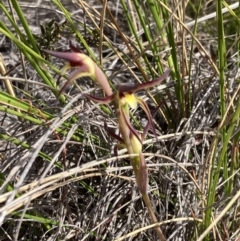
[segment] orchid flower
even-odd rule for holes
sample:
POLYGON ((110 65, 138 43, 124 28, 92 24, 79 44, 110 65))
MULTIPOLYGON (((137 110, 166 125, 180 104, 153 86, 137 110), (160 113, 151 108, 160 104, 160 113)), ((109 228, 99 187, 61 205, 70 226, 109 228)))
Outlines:
MULTIPOLYGON (((127 148, 129 154, 135 154, 136 156, 130 158, 131 162, 136 178, 137 184, 152 220, 154 223, 158 222, 156 217, 150 200, 147 192, 148 178, 148 172, 146 164, 145 159, 142 153, 142 143, 147 133, 149 128, 152 127, 155 135, 156 135, 152 118, 150 111, 147 104, 140 98, 134 95, 136 91, 145 89, 151 87, 155 86, 164 80, 169 74, 171 70, 167 70, 161 77, 153 81, 145 83, 132 86, 121 86, 116 93, 112 95, 105 98, 94 97, 90 95, 86 95, 86 97, 94 101, 102 103, 110 103, 111 101, 115 101, 114 105, 116 109, 119 127, 119 129, 121 136, 116 135, 116 134, 107 128, 105 123, 105 128, 111 136, 115 138, 121 142, 119 146, 127 148), (143 134, 141 134, 131 125, 130 120, 130 109, 135 109, 138 107, 138 103, 140 105, 146 114, 148 119, 148 123, 144 130, 143 134)), ((166 241, 161 229, 158 225, 155 228, 158 235, 161 241, 166 241)))
POLYGON ((72 52, 58 52, 47 50, 42 50, 42 51, 58 58, 60 58, 69 61, 61 70, 61 74, 64 75, 68 69, 72 68, 76 68, 75 70, 70 73, 68 77, 68 81, 64 84, 60 91, 58 96, 60 96, 67 86, 68 85, 78 78, 84 77, 88 77, 87 76, 91 78, 99 84, 104 91, 107 96, 111 95, 113 94, 112 90, 104 73, 92 59, 86 55, 79 49, 73 45, 71 41, 70 41, 69 45, 72 52))
POLYGON ((118 91, 114 94, 105 98, 94 97, 90 95, 86 95, 86 97, 96 102, 103 103, 109 103, 114 100, 115 102, 115 107, 117 111, 117 115, 119 127, 119 129, 121 136, 118 136, 110 130, 105 125, 105 129, 108 131, 111 136, 120 141, 120 146, 125 146, 127 149, 129 154, 136 154, 136 157, 131 158, 131 163, 133 167, 139 189, 143 193, 147 193, 147 185, 148 181, 147 172, 145 172, 146 166, 145 160, 142 154, 142 143, 145 138, 149 128, 151 127, 155 135, 156 135, 152 118, 151 113, 147 105, 141 98, 137 97, 134 93, 140 90, 155 86, 163 81, 169 74, 171 70, 167 70, 163 75, 156 80, 140 84, 132 85, 124 85, 119 87, 118 91), (142 135, 134 128, 130 122, 130 109, 136 110, 138 106, 138 103, 146 114, 148 119, 148 123, 144 130, 142 135), (143 175, 141 174, 146 173, 143 175))
MULTIPOLYGON (((116 147, 126 147, 129 154, 135 154, 131 159, 131 163, 136 177, 136 181, 153 222, 157 222, 150 200, 147 193, 148 173, 146 163, 142 151, 142 143, 145 138, 150 127, 151 127, 156 136, 152 116, 147 104, 140 98, 134 94, 138 91, 153 87, 161 83, 170 73, 170 69, 166 71, 163 75, 155 80, 140 84, 132 85, 121 85, 114 94, 108 82, 106 77, 102 71, 91 58, 82 53, 70 43, 70 49, 74 52, 70 53, 55 52, 47 50, 42 50, 45 52, 56 57, 69 61, 62 70, 62 74, 72 67, 76 68, 73 72, 69 74, 67 83, 61 88, 59 95, 60 95, 68 84, 80 77, 89 76, 101 86, 107 97, 98 97, 86 94, 85 95, 87 98, 99 103, 108 103, 113 102, 117 115, 120 135, 118 135, 107 127, 108 126, 104 123, 105 128, 109 134, 120 142, 116 147), (130 121, 130 109, 136 110, 139 105, 144 111, 148 119, 148 123, 144 129, 142 134, 137 131, 132 125, 130 121)), ((160 227, 156 227, 156 230, 161 241, 165 241, 166 240, 162 233, 160 227)))
POLYGON ((68 80, 60 90, 59 95, 63 92, 67 85, 76 79, 82 77, 89 76, 101 86, 107 97, 101 98, 89 95, 84 95, 88 98, 96 102, 103 103, 109 103, 114 100, 115 107, 117 111, 117 116, 119 125, 119 129, 121 136, 118 136, 105 126, 106 130, 115 138, 120 141, 120 145, 126 147, 129 154, 136 154, 137 156, 132 158, 131 161, 139 188, 142 193, 145 193, 147 189, 147 176, 138 173, 142 173, 146 166, 144 158, 142 154, 142 143, 145 138, 149 128, 151 127, 155 135, 155 130, 150 111, 147 104, 140 98, 133 94, 138 91, 153 87, 161 83, 169 74, 171 70, 167 70, 162 76, 155 80, 140 84, 132 85, 121 85, 115 94, 114 94, 110 86, 106 77, 103 72, 91 58, 84 54, 70 42, 70 48, 73 52, 56 52, 48 50, 42 50, 45 52, 53 56, 69 61, 63 68, 61 71, 63 75, 69 68, 77 68, 68 75, 68 80), (134 128, 130 122, 130 109, 136 110, 139 104, 146 114, 148 119, 148 123, 144 130, 143 134, 141 134, 134 128), (140 180, 143 178, 144 176, 144 180, 140 180))

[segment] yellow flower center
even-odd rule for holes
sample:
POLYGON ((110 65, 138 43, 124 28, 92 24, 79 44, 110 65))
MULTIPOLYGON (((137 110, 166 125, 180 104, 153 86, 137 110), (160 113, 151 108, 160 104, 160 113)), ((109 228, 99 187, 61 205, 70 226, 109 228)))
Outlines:
POLYGON ((121 98, 121 103, 122 105, 126 105, 126 104, 130 106, 130 108, 134 109, 138 108, 137 107, 138 102, 137 99, 133 93, 129 93, 125 92, 124 95, 125 96, 121 98))

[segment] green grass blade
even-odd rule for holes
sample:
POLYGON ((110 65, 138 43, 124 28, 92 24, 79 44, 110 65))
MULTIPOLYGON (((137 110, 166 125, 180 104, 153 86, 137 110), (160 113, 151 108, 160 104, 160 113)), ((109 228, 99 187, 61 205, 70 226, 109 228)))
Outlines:
POLYGON ((125 1, 121 0, 121 3, 123 7, 124 13, 125 11, 125 16, 127 17, 128 23, 130 27, 131 32, 134 34, 135 39, 137 43, 137 45, 140 51, 140 53, 143 53, 142 57, 143 57, 145 63, 149 72, 151 73, 152 77, 154 77, 154 75, 152 71, 151 65, 148 60, 145 53, 144 52, 144 48, 141 41, 139 37, 136 29, 133 22, 128 10, 127 5, 126 7, 125 1))
POLYGON ((33 49, 36 53, 39 53, 39 49, 38 48, 34 37, 33 36, 31 31, 29 27, 26 19, 22 11, 18 1, 14 0, 11 0, 13 6, 15 11, 16 11, 16 12, 23 27, 27 35, 29 43, 30 43, 33 49))
MULTIPOLYGON (((20 30, 18 26, 8 11, 2 3, 0 3, 0 8, 4 13, 6 17, 7 17, 10 22, 12 26, 13 27, 20 38, 22 42, 23 41, 25 43, 27 43, 27 41, 25 37, 20 30)), ((8 30, 7 28, 4 30, 8 30)))
MULTIPOLYGON (((217 2, 217 13, 218 33, 218 57, 219 61, 220 85, 220 105, 221 115, 222 119, 225 114, 226 107, 225 104, 225 90, 226 86, 225 79, 226 56, 225 36, 224 33, 224 25, 222 11, 222 2, 223 1, 219 0, 217 2)), ((228 166, 227 153, 226 151, 224 161, 223 159, 224 179, 227 180, 228 178, 228 166)), ((225 140, 226 134, 226 129, 227 128, 223 127, 222 132, 222 142, 226 144, 226 138, 225 140)), ((228 191, 227 184, 225 190, 226 194, 227 194, 229 190, 228 191)))
MULTIPOLYGON (((52 88, 56 88, 56 90, 52 90, 55 96, 58 96, 58 92, 56 83, 55 81, 47 70, 43 70, 45 68, 42 63, 49 63, 44 59, 40 55, 14 36, 10 30, 5 26, 3 22, 0 22, 0 32, 2 33, 14 42, 16 45, 25 56, 38 73, 42 78, 45 84, 46 84, 52 87, 52 88)), ((61 95, 59 99, 60 103, 65 103, 65 99, 64 95, 61 95)), ((52 67, 55 70, 59 72, 56 68, 52 67)))
POLYGON ((52 2, 58 6, 64 14, 64 15, 70 24, 75 33, 80 40, 82 44, 85 48, 88 53, 93 60, 98 63, 98 62, 93 52, 90 48, 80 32, 79 31, 77 27, 74 23, 71 17, 71 15, 67 10, 62 4, 61 1, 57 0, 52 0, 52 2))

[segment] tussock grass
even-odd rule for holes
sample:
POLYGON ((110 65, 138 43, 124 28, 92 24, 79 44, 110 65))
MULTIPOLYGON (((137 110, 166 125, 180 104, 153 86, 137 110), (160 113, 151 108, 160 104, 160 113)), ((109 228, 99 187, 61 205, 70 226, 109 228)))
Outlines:
MULTIPOLYGON (((141 83, 159 77, 167 67, 171 68, 171 76, 160 86, 140 94, 154 113, 156 105, 161 105, 154 119, 157 137, 150 131, 144 145, 144 155, 147 161, 149 176, 149 195, 165 237, 169 240, 238 240, 240 236, 239 202, 240 198, 239 184, 239 116, 240 112, 239 91, 239 6, 229 1, 177 1, 152 0, 140 1, 78 1, 68 2, 55 0, 51 2, 43 1, 36 5, 27 6, 18 1, 0 2, 1 15, 0 24, 2 60, 0 66, 3 83, 0 93, 1 145, 0 186, 0 235, 2 240, 158 240, 140 195, 136 187, 133 172, 125 149, 119 150, 117 158, 112 151, 116 142, 105 132, 104 123, 116 130, 117 124, 112 106, 98 105, 84 98, 82 93, 94 93, 100 96, 102 92, 96 84, 85 78, 76 81, 57 99, 59 91, 66 81, 67 76, 59 76, 63 63, 42 53, 43 48, 67 52, 69 37, 103 69, 113 87, 126 83, 141 83), (32 28, 33 16, 28 16, 26 9, 45 9, 58 18, 42 19, 35 32, 32 28), (11 48, 7 43, 11 40, 11 48)), ((134 125, 141 131, 146 122, 146 117, 140 109, 131 114, 134 125)))

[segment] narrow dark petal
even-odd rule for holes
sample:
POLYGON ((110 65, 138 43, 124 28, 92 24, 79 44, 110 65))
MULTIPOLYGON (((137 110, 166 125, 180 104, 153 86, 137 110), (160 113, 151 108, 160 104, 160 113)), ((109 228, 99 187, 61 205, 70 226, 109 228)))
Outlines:
POLYGON ((136 86, 137 85, 133 85, 123 84, 121 85, 119 85, 118 90, 121 94, 122 93, 126 92, 131 93, 135 90, 136 86))
POLYGON ((146 127, 145 126, 143 134, 142 137, 143 140, 146 136, 147 132, 149 128, 152 128, 154 134, 156 137, 156 134, 154 124, 151 113, 148 107, 148 106, 142 99, 138 98, 137 97, 138 103, 139 103, 146 114, 148 119, 148 123, 146 127))
POLYGON ((98 97, 87 94, 84 94, 85 97, 93 101, 98 103, 107 104, 111 102, 112 100, 113 102, 114 96, 114 95, 109 96, 102 98, 103 97, 98 97))
MULTIPOLYGON (((140 136, 137 132, 133 127, 127 118, 125 112, 124 114, 124 110, 123 112, 121 107, 120 110, 120 114, 123 116, 125 124, 127 125, 127 129, 128 127, 130 131, 130 135, 132 135, 136 136, 140 143, 142 143, 141 137, 140 136)), ((130 137, 131 139, 131 136, 130 137)))
POLYGON ((91 74, 92 73, 88 72, 89 69, 87 65, 84 65, 76 69, 69 74, 67 82, 66 82, 60 90, 58 96, 59 97, 64 91, 68 85, 74 81, 74 80, 83 76, 90 76, 91 74))
POLYGON ((69 84, 71 82, 67 81, 60 90, 58 94, 57 98, 58 100, 60 96, 69 84))
MULTIPOLYGON (((142 139, 144 140, 150 127, 151 127, 151 122, 148 121, 148 122, 145 128, 144 127, 144 131, 142 135, 142 139)), ((160 103, 155 109, 152 115, 152 119, 154 119, 155 115, 157 114, 158 110, 163 103, 160 103)), ((154 126, 153 128, 155 128, 154 126)))
POLYGON ((68 82, 70 83, 79 78, 88 76, 92 77, 93 73, 92 75, 91 70, 88 65, 84 65, 82 66, 77 68, 68 75, 68 82))
POLYGON ((119 143, 121 144, 117 144, 114 146, 114 150, 112 151, 114 151, 114 155, 117 156, 118 156, 118 149, 122 148, 126 148, 125 144, 119 143))
POLYGON ((148 88, 153 87, 159 84, 164 80, 167 78, 171 71, 171 69, 169 69, 163 73, 163 75, 156 79, 152 81, 141 83, 143 84, 137 84, 134 89, 132 89, 133 92, 140 91, 138 90, 143 90, 148 88))
POLYGON ((148 172, 146 164, 145 159, 142 153, 139 153, 139 160, 140 158, 139 165, 136 179, 137 183, 139 189, 142 194, 146 194, 147 193, 148 177, 148 172))
POLYGON ((72 51, 76 53, 83 53, 83 51, 75 46, 73 44, 71 40, 69 40, 69 46, 72 51))
POLYGON ((115 133, 112 129, 108 128, 107 124, 106 123, 105 121, 104 123, 104 128, 109 135, 113 138, 117 140, 121 143, 123 144, 124 142, 123 138, 116 134, 115 133))
POLYGON ((82 58, 82 54, 78 53, 66 52, 58 52, 47 50, 42 49, 42 51, 51 55, 55 57, 63 59, 69 61, 71 66, 74 67, 83 65, 82 58))

